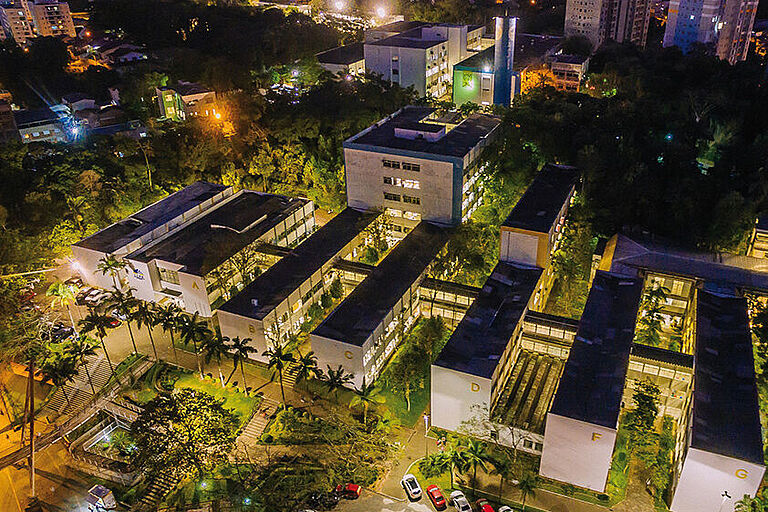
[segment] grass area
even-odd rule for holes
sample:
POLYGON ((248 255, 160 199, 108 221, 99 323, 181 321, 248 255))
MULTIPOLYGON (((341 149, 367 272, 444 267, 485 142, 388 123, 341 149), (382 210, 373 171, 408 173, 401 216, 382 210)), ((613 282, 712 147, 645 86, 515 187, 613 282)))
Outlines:
POLYGON ((623 499, 623 493, 620 498, 615 496, 613 497, 607 494, 596 492, 569 484, 544 478, 540 476, 538 487, 545 490, 571 498, 607 507, 611 507, 623 499), (602 500, 600 496, 604 497, 602 500))
MULTIPOLYGON (((23 414, 26 398, 27 378, 11 373, 5 383, 5 398, 6 404, 10 410, 9 412, 14 416, 13 421, 19 420, 23 414)), ((36 400, 36 410, 40 411, 45 404, 45 401, 53 389, 51 385, 42 383, 36 380, 34 382, 34 389, 36 400)))
POLYGON ((562 280, 556 279, 544 308, 545 313, 573 319, 579 319, 585 306, 589 290, 589 284, 588 280, 579 280, 574 283, 574 299, 570 301, 564 292, 562 280))
POLYGON ((286 445, 319 444, 329 443, 337 444, 343 442, 345 438, 343 432, 333 424, 306 411, 289 406, 288 408, 278 411, 273 420, 269 423, 262 436, 262 441, 266 444, 286 445))

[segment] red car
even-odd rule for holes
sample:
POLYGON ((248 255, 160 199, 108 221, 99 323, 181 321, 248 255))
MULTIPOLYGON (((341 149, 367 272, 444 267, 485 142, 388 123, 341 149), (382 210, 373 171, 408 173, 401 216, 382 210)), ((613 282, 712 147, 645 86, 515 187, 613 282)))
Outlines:
POLYGON ((19 300, 23 302, 27 302, 30 301, 37 295, 35 291, 31 289, 24 289, 19 292, 19 300))
POLYGON ((434 485, 429 485, 426 489, 427 494, 432 502, 434 506, 437 510, 442 510, 447 507, 447 503, 443 495, 438 486, 434 485))
POLYGON ((109 326, 113 328, 116 328, 120 326, 122 322, 118 319, 114 317, 109 316, 105 317, 107 318, 109 322, 109 326))
POLYGON ((336 487, 336 493, 342 497, 346 499, 355 499, 359 497, 361 492, 361 488, 358 484, 348 483, 347 484, 341 485, 341 484, 336 487))
POLYGON ((483 498, 476 500, 476 505, 479 512, 494 512, 493 508, 487 500, 483 498))

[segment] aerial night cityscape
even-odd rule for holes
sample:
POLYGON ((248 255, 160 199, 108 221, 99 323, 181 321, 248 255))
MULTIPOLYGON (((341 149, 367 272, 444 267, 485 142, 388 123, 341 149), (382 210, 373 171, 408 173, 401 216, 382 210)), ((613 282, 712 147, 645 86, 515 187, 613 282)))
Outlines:
POLYGON ((768 512, 768 1, 750 0, 0 0, 0 512, 768 512))

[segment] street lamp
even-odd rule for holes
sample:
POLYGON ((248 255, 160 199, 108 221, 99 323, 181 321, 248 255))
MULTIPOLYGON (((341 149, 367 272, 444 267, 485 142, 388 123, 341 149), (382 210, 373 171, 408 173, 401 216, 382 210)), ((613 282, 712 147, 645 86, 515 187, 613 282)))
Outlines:
POLYGON ((385 17, 387 12, 384 6, 378 6, 376 9, 376 15, 380 18, 381 18, 385 17))
POLYGON ((425 426, 425 457, 428 456, 428 438, 429 422, 430 418, 428 414, 424 413, 423 418, 425 426))
POLYGON ((344 10, 345 6, 345 4, 343 0, 337 0, 334 4, 334 6, 336 10, 340 11, 344 10))

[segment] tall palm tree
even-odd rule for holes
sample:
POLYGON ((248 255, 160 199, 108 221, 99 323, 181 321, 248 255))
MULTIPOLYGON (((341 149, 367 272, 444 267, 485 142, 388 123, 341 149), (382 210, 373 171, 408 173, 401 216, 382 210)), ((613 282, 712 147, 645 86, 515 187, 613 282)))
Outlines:
POLYGON ((154 305, 154 303, 146 301, 138 301, 137 306, 132 315, 132 319, 136 321, 138 328, 146 327, 152 347, 155 359, 158 360, 158 357, 152 333, 152 328, 158 323, 158 319, 154 305))
POLYGON ((203 372, 197 343, 203 340, 211 332, 206 321, 202 320, 198 320, 199 316, 197 312, 191 317, 184 315, 180 316, 179 330, 181 338, 184 342, 193 344, 197 361, 200 377, 203 378, 203 372))
POLYGON ((114 255, 110 254, 100 259, 97 265, 97 269, 104 275, 111 275, 115 288, 119 288, 117 277, 120 271, 124 269, 127 265, 127 263, 118 259, 114 255))
POLYGON ((295 358, 293 354, 285 350, 283 346, 279 345, 275 345, 263 353, 264 356, 268 357, 268 368, 273 370, 273 379, 276 374, 279 379, 283 404, 284 408, 287 404, 284 391, 283 376, 283 372, 291 362, 295 362, 295 358))
POLYGON ((132 331, 131 323, 134 310, 139 301, 132 294, 134 288, 130 288, 124 292, 115 286, 110 292, 110 297, 108 303, 112 307, 125 317, 125 321, 128 328, 133 347, 134 353, 138 353, 134 335, 132 331))
POLYGON ((501 502, 504 484, 506 481, 512 474, 514 467, 514 462, 504 455, 503 457, 493 459, 491 462, 493 466, 493 472, 500 477, 498 501, 501 502))
POLYGON ((454 472, 464 473, 470 466, 469 459, 466 453, 466 450, 462 449, 459 446, 453 445, 447 448, 446 452, 448 455, 451 462, 450 475, 451 488, 454 488, 454 472))
POLYGON ((258 353, 257 349, 256 349, 249 344, 253 341, 249 338, 242 338, 236 337, 231 340, 227 348, 233 355, 234 366, 233 370, 233 374, 239 363, 243 380, 243 386, 247 391, 247 384, 244 369, 244 362, 249 358, 250 354, 258 353))
POLYGON ((325 383, 331 393, 335 395, 339 389, 352 382, 354 378, 354 374, 347 373, 340 364, 336 370, 327 365, 327 370, 325 383))
POLYGON ((385 402, 380 387, 374 384, 366 384, 364 379, 360 388, 356 389, 356 393, 352 398, 350 402, 350 409, 361 405, 363 406, 363 425, 367 425, 367 413, 370 405, 385 402))
POLYGON ((97 393, 90 374, 85 357, 95 355, 95 346, 99 343, 95 340, 84 333, 77 338, 73 340, 65 349, 67 353, 73 357, 80 359, 81 365, 84 369, 93 393, 95 397, 97 393))
POLYGON ((484 470, 488 470, 485 462, 489 460, 487 448, 486 444, 480 441, 473 439, 468 439, 466 447, 464 451, 470 466, 473 470, 472 485, 473 497, 476 493, 476 475, 478 467, 484 470))
POLYGON ((68 285, 61 281, 56 281, 50 285, 46 292, 46 296, 52 297, 52 307, 65 306, 69 315, 71 324, 74 328, 76 326, 72 314, 70 306, 74 303, 78 291, 76 286, 72 285, 68 285))
POLYGON ((84 333, 96 332, 108 362, 112 374, 117 380, 117 376, 105 345, 104 339, 107 333, 107 329, 110 328, 110 318, 106 315, 100 314, 94 310, 92 310, 82 319, 78 323, 84 333))
POLYGON ((221 369, 221 360, 228 352, 228 346, 229 338, 221 336, 220 330, 217 328, 215 332, 212 332, 201 341, 201 349, 205 354, 205 361, 208 365, 212 360, 216 359, 221 386, 225 386, 224 378, 221 369))
POLYGON ((45 379, 50 381, 57 387, 61 389, 67 403, 67 407, 71 407, 70 400, 66 392, 66 384, 74 381, 74 378, 77 374, 77 358, 65 351, 64 353, 57 353, 46 359, 41 369, 45 379))
POLYGON ((164 332, 169 332, 175 361, 178 366, 178 357, 175 342, 175 331, 179 328, 182 311, 180 307, 175 302, 171 302, 166 305, 158 307, 158 316, 159 324, 162 328, 164 332))
POLYGON ((296 375, 296 381, 299 382, 305 381, 312 377, 319 378, 322 373, 317 364, 317 357, 315 356, 313 350, 304 355, 300 354, 296 361, 298 368, 296 375))
POLYGON ((537 486, 538 482, 538 477, 534 474, 530 472, 526 472, 520 480, 518 484, 522 497, 522 511, 525 511, 525 504, 528 497, 535 497, 535 490, 537 486))

